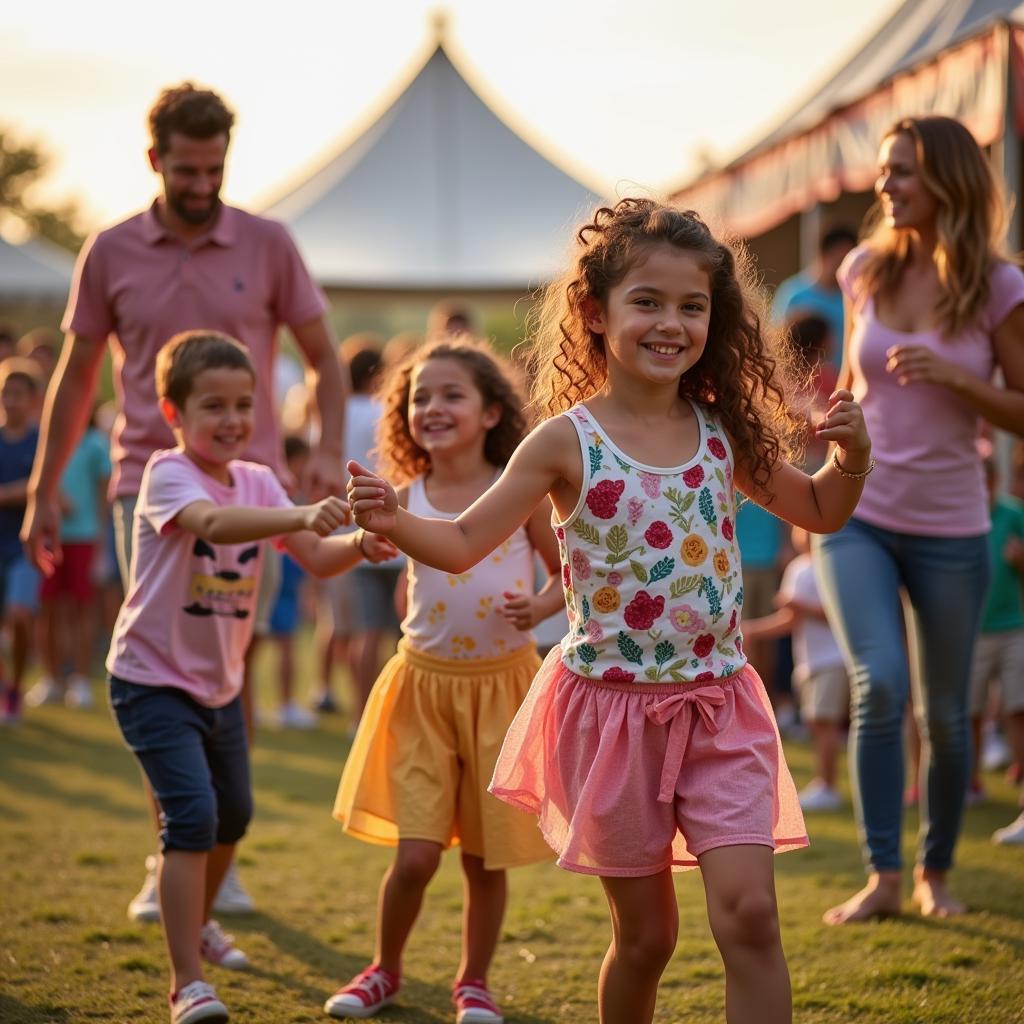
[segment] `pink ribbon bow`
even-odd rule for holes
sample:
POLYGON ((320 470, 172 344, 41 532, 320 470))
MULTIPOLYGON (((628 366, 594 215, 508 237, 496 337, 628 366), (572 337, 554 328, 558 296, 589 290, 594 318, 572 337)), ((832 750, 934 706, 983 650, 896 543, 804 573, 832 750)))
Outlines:
POLYGON ((673 801, 677 782, 685 756, 690 733, 694 707, 710 733, 717 734, 720 728, 715 719, 715 709, 725 705, 726 699, 723 687, 716 685, 703 687, 672 694, 648 705, 645 711, 648 718, 656 724, 670 723, 667 743, 660 782, 658 801, 669 803, 673 801))

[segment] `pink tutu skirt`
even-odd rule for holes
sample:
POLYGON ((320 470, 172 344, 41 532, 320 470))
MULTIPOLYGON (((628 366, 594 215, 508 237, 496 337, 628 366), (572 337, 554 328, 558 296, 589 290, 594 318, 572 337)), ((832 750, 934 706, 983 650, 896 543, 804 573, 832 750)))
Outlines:
POLYGON ((558 647, 550 651, 509 729, 496 764, 489 791, 502 800, 538 817, 540 830, 565 869, 607 876, 641 876, 672 868, 694 868, 703 852, 723 846, 753 844, 770 846, 778 852, 806 846, 808 841, 795 787, 785 761, 775 720, 760 678, 750 666, 731 676, 705 683, 665 684, 618 683, 582 678, 564 667, 558 647))

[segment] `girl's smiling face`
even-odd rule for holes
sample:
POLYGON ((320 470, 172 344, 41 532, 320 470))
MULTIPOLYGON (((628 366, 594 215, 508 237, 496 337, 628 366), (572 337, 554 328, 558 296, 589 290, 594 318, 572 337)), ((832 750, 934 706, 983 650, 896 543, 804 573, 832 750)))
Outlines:
POLYGON ((646 257, 632 267, 618 284, 611 288, 604 303, 596 303, 587 325, 592 332, 603 335, 610 377, 617 366, 629 375, 660 385, 674 383, 700 360, 706 346, 711 312, 711 288, 709 276, 696 253, 665 243, 658 243, 650 249, 646 257))
POLYGON ((461 451, 479 444, 481 451, 488 431, 499 423, 501 415, 500 406, 485 407, 483 397, 476 385, 472 373, 457 359, 440 357, 428 359, 414 368, 410 381, 408 416, 410 434, 417 445, 431 455, 461 451))

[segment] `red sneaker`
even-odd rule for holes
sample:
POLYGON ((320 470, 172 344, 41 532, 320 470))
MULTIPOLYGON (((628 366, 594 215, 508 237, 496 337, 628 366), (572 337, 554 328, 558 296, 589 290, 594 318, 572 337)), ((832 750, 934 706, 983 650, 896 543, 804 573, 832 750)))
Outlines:
POLYGON ((495 1002, 483 980, 463 979, 454 986, 452 1000, 457 1009, 456 1024, 503 1024, 504 1019, 500 1009, 495 1002))
POLYGON ((361 1019, 373 1017, 382 1008, 390 1003, 399 990, 400 978, 375 964, 372 964, 327 1000, 324 1006, 324 1011, 332 1017, 361 1019))

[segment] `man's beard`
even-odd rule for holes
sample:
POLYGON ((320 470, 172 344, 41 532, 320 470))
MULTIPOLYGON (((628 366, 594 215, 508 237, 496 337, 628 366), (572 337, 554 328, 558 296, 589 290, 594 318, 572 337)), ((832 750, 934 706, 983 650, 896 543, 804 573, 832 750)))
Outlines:
POLYGON ((168 205, 181 220, 193 226, 201 226, 212 220, 220 205, 219 195, 214 195, 206 206, 202 208, 188 206, 184 200, 180 197, 169 195, 166 198, 168 205))

